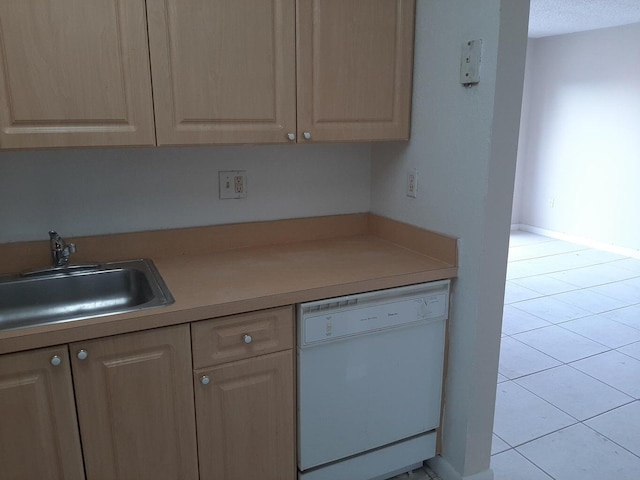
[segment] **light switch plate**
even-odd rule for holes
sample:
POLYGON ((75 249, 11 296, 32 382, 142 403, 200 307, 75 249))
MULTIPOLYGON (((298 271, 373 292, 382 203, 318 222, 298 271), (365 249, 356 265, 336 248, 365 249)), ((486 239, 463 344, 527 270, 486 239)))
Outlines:
POLYGON ((407 177, 406 194, 408 197, 417 198, 418 180, 418 173, 416 169, 413 169, 407 172, 407 177))
POLYGON ((460 77, 460 82, 465 86, 470 86, 480 82, 480 70, 482 47, 482 40, 480 39, 467 41, 463 44, 462 51, 460 77))

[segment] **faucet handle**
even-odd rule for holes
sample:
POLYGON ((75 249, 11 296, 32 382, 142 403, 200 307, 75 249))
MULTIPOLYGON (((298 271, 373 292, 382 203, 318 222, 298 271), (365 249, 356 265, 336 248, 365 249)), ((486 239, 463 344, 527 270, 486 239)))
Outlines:
POLYGON ((67 249, 69 254, 77 253, 76 252, 77 250, 76 245, 75 243, 71 243, 67 245, 67 249))

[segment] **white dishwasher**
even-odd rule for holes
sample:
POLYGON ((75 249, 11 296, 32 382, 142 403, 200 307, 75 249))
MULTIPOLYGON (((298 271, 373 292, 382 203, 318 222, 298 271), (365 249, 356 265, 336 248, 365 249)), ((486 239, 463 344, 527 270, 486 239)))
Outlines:
POLYGON ((300 304, 297 310, 298 332, 298 479, 303 480, 373 480, 384 479, 422 465, 423 461, 435 456, 436 429, 439 425, 445 337, 445 324, 448 314, 450 281, 446 280, 300 304))

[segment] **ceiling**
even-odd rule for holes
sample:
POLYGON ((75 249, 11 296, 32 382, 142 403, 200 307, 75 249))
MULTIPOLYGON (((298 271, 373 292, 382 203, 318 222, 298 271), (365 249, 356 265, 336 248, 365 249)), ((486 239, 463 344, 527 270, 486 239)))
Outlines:
POLYGON ((634 23, 640 23, 640 0, 531 0, 531 5, 529 27, 529 37, 536 38, 616 26, 634 23))

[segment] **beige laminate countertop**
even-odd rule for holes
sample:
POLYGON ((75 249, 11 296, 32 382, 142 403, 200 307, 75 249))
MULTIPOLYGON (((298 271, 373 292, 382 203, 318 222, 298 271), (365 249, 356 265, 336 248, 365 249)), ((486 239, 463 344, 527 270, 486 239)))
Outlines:
POLYGON ((182 252, 173 256, 147 256, 153 260, 175 299, 175 304, 138 312, 105 316, 50 325, 4 331, 0 331, 0 354, 189 322, 320 299, 455 277, 457 273, 456 262, 429 256, 429 246, 425 244, 422 253, 371 233, 374 227, 365 232, 339 237, 296 241, 272 245, 260 245, 202 253, 194 252, 182 252))

